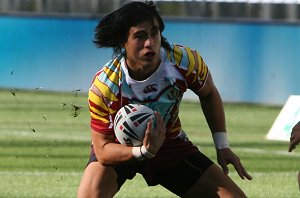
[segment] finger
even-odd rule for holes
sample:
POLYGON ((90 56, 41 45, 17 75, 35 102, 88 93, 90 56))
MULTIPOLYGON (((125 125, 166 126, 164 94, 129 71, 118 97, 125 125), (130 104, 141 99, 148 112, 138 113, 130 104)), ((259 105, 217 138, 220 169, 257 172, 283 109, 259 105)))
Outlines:
POLYGON ((158 126, 162 126, 163 122, 163 120, 161 116, 158 112, 155 111, 154 115, 155 115, 156 122, 158 126))
POLYGON ((296 139, 291 139, 291 141, 289 145, 289 152, 290 152, 295 149, 297 144, 298 144, 296 139))
POLYGON ((291 152, 292 151, 296 148, 295 145, 294 146, 291 142, 289 145, 289 150, 287 151, 291 152))
POLYGON ((245 179, 245 178, 242 168, 240 166, 234 165, 234 167, 237 173, 239 174, 240 178, 245 179))
POLYGON ((232 164, 240 177, 243 179, 245 178, 244 173, 245 169, 244 168, 241 164, 240 161, 236 161, 238 162, 232 163, 232 164))
POLYGON ((147 128, 151 131, 153 124, 153 118, 150 118, 147 124, 147 128))
POLYGON ((245 169, 246 168, 242 167, 243 174, 248 180, 252 180, 252 176, 249 174, 248 173, 245 169))
POLYGON ((147 127, 145 133, 143 142, 145 146, 148 141, 150 134, 152 131, 152 122, 153 122, 151 118, 150 118, 148 122, 147 123, 147 127))
POLYGON ((221 163, 223 164, 220 164, 223 170, 224 174, 228 175, 229 174, 229 170, 226 164, 225 163, 221 163))
POLYGON ((156 124, 156 126, 157 130, 161 132, 165 132, 165 128, 166 128, 163 120, 161 116, 158 112, 155 112, 156 124))
POLYGON ((153 120, 154 119, 150 118, 147 124, 146 132, 144 133, 149 133, 153 131, 153 120))

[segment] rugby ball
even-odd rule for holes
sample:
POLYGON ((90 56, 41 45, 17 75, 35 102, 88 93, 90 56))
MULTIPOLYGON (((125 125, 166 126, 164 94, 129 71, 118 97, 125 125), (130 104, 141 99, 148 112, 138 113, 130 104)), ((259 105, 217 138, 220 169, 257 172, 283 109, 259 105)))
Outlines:
POLYGON ((147 124, 150 118, 154 118, 154 111, 148 107, 144 105, 138 104, 129 104, 124 106, 123 106, 117 113, 114 120, 114 131, 117 139, 121 144, 129 146, 141 146, 143 143, 144 134, 147 127, 147 124))

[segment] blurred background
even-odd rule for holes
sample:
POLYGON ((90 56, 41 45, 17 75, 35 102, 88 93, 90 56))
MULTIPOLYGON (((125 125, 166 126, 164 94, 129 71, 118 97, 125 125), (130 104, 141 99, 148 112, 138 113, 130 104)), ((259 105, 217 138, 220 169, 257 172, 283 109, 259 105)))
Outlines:
MULTIPOLYGON (((211 70, 216 84, 225 102, 270 104, 271 105, 283 105, 290 95, 299 95, 300 88, 300 0, 240 0, 184 1, 166 0, 156 2, 165 22, 166 28, 163 34, 171 42, 189 46, 198 50, 211 70)), ((111 49, 97 49, 92 42, 94 37, 94 28, 104 15, 118 8, 128 1, 121 0, 0 0, 0 88, 7 89, 40 89, 52 91, 69 91, 76 90, 87 91, 95 73, 112 57, 111 49)), ((195 95, 189 92, 185 95, 185 99, 195 99, 195 95)))

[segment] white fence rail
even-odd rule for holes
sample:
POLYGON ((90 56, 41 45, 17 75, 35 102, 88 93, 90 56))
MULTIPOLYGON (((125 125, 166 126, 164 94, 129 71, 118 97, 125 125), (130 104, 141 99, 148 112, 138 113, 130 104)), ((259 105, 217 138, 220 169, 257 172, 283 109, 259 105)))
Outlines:
MULTIPOLYGON (((272 21, 277 20, 291 22, 300 22, 300 0, 200 0, 202 1, 196 0, 159 0, 161 1, 156 1, 162 15, 168 16, 202 18, 217 19, 238 19, 272 21)), ((0 14, 22 14, 26 13, 35 14, 48 14, 80 15, 95 16, 104 14, 116 9, 129 0, 0 0, 0 14)))

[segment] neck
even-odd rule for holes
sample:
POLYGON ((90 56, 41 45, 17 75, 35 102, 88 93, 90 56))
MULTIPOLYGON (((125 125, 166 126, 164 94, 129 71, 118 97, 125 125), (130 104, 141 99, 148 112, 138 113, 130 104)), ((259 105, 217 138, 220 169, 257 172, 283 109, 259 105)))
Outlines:
POLYGON ((159 59, 158 63, 154 65, 156 66, 150 65, 135 65, 133 68, 130 64, 126 59, 126 63, 128 71, 128 72, 131 78, 136 80, 140 81, 144 80, 148 78, 156 71, 160 64, 160 60, 159 59))

